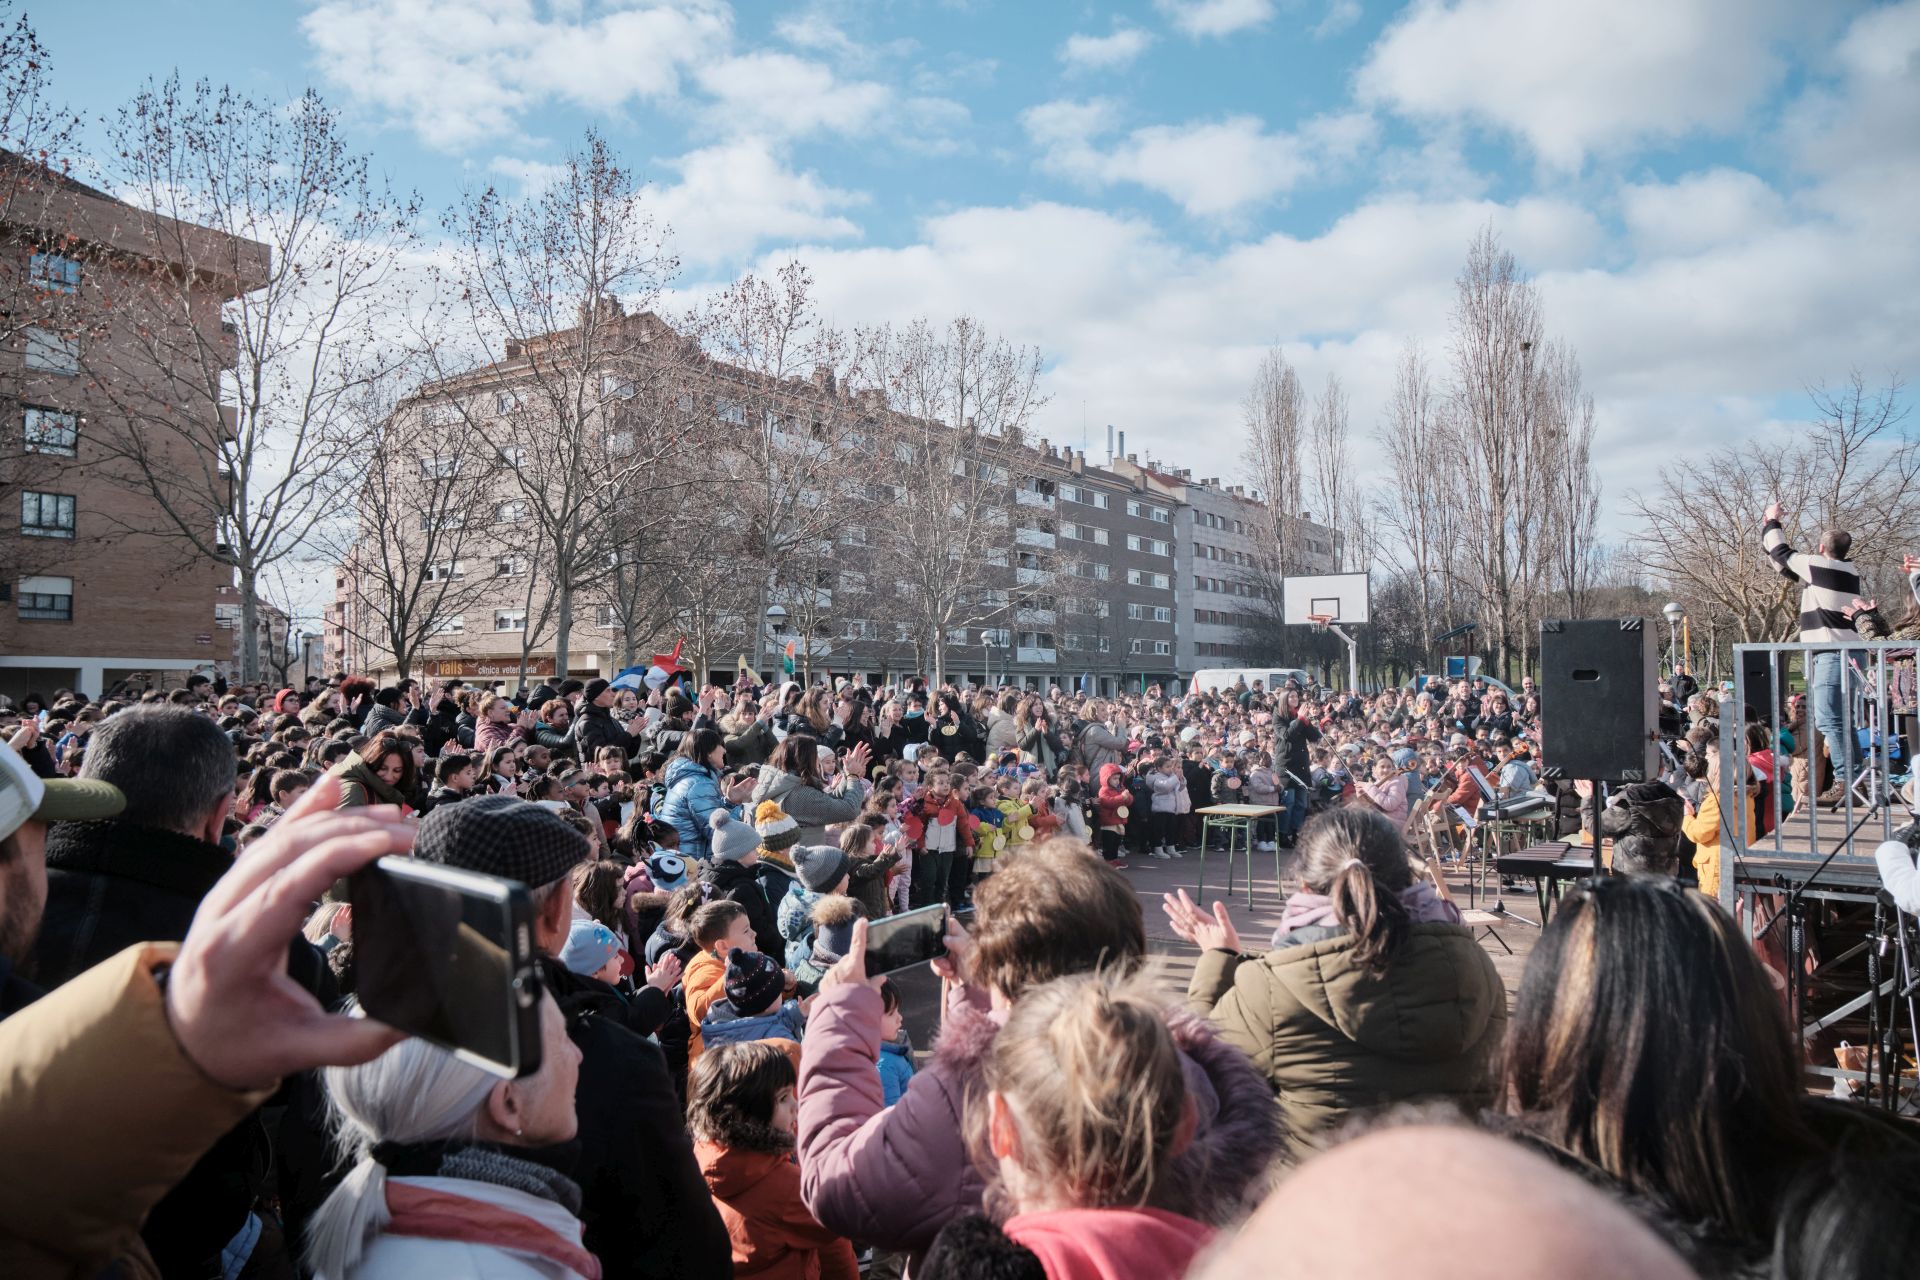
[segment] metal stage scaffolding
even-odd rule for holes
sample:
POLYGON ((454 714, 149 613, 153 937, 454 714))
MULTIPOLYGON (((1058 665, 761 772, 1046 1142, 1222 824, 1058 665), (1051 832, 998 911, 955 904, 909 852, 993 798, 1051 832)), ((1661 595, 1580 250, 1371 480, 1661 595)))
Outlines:
POLYGON ((1920 1041, 1920 1019, 1915 1018, 1913 965, 1920 953, 1914 922, 1882 896, 1873 850, 1914 820, 1906 800, 1914 729, 1914 647, 1911 642, 1861 641, 1843 645, 1790 643, 1735 646, 1735 693, 1722 701, 1719 790, 1722 858, 1720 900, 1739 920, 1780 981, 1812 1075, 1855 1082, 1885 1106, 1914 1110, 1915 1081, 1906 1061, 1920 1041), (1814 721, 1810 675, 1817 659, 1836 654, 1844 669, 1843 731, 1853 746, 1854 771, 1835 804, 1820 805, 1822 741, 1814 721), (1771 783, 1756 766, 1746 735, 1748 722, 1762 723, 1777 751, 1771 783), (1807 763, 1807 799, 1797 802, 1781 730, 1786 729, 1807 763), (1864 1068, 1838 1066, 1834 1050, 1843 1039, 1865 1050, 1864 1068), (1789 692, 1808 692, 1807 718, 1795 727, 1785 711, 1789 692), (1758 824, 1744 820, 1757 798, 1762 810, 1758 824))

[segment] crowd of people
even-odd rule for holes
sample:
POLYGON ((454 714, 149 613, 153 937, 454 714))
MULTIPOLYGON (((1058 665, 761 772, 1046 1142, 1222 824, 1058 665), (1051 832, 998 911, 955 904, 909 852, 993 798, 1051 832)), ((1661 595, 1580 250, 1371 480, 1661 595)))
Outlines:
MULTIPOLYGON (((604 679, 551 681, 526 691, 341 676, 282 689, 194 680, 178 690, 61 691, 0 712, 0 1106, 0 1273, 194 1276, 1048 1277, 1065 1280, 1268 1274, 1419 1274, 1436 1251, 1477 1249, 1453 1161, 1512 1195, 1512 1230, 1566 1234, 1560 1275, 1879 1276, 1903 1270, 1920 1150, 1900 1121, 1804 1095, 1784 1010, 1734 920, 1703 892, 1716 874, 1718 706, 1710 692, 1667 688, 1680 746, 1671 778, 1618 794, 1602 819, 1616 875, 1575 888, 1545 932, 1514 1000, 1444 888, 1480 806, 1529 798, 1574 832, 1582 797, 1542 785, 1540 694, 1467 678, 1374 694, 1244 685, 1212 694, 1152 688, 1107 699, 1039 689, 796 684, 616 688, 604 679), (358 1014, 349 870, 394 852, 527 886, 542 981, 539 1071, 511 1081, 358 1014), (1176 894, 1159 905, 1172 932, 1199 951, 1184 1002, 1146 982, 1147 920, 1130 868, 1197 850, 1200 809, 1224 802, 1270 808, 1254 838, 1291 853, 1296 881, 1273 935, 1246 946, 1227 910, 1176 894), (865 970, 869 925, 895 913, 946 905, 940 1026, 916 1044, 895 983, 865 970), (1354 1188, 1408 1175, 1431 1203, 1389 1205, 1354 1188)), ((1752 750, 1772 776, 1807 763, 1763 734, 1752 750)))

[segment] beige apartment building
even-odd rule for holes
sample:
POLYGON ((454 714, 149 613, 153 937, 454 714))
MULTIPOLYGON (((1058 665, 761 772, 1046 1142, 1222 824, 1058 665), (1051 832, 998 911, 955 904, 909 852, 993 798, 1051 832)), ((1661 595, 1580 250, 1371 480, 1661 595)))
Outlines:
MULTIPOLYGON (((0 152, 0 178, 11 192, 0 228, 0 291, 6 298, 7 327, 0 348, 0 504, 0 694, 51 693, 62 686, 98 696, 124 678, 175 684, 197 669, 210 670, 225 650, 214 613, 216 592, 230 577, 228 570, 152 533, 165 527, 156 500, 101 478, 107 461, 99 429, 113 410, 86 370, 117 365, 116 302, 152 272, 180 272, 185 266, 169 244, 153 237, 154 218, 100 191, 0 152)), ((266 265, 266 246, 232 241, 199 227, 174 228, 192 250, 209 310, 257 284, 245 264, 266 265), (221 277, 205 265, 238 261, 241 278, 221 277)), ((162 459, 174 475, 200 474, 200 460, 162 459)))
MULTIPOLYGON (((1256 509, 1253 497, 1118 458, 1103 464, 1079 450, 1041 439, 995 456, 1010 474, 1004 541, 986 551, 989 613, 944 635, 944 668, 954 680, 1117 691, 1183 679, 1197 666, 1228 665, 1229 617, 1257 606, 1251 587, 1231 587, 1223 564, 1216 594, 1195 562, 1229 540, 1247 559, 1230 570, 1233 581, 1252 584, 1255 528, 1246 510, 1196 553, 1196 527, 1211 532, 1221 503, 1256 509)), ((393 517, 386 489, 363 494, 363 537, 335 574, 334 599, 323 621, 326 668, 391 678, 397 667, 382 628, 392 604, 380 595, 395 556, 432 561, 428 575, 455 600, 418 650, 411 674, 516 684, 524 651, 529 682, 562 674, 584 679, 618 670, 622 646, 613 606, 587 593, 576 606, 567 673, 556 673, 551 638, 527 645, 528 623, 539 619, 529 584, 530 556, 514 538, 527 502, 513 469, 537 464, 516 445, 500 449, 480 414, 513 412, 525 394, 514 365, 526 352, 511 348, 504 363, 428 388, 402 411, 427 441, 405 467, 424 485, 470 485, 459 511, 426 511, 418 524, 393 517), (434 408, 452 398, 464 407, 456 413, 434 408), (451 538, 442 526, 460 520, 451 538)), ((788 643, 821 675, 883 683, 926 670, 900 615, 863 556, 871 521, 884 519, 895 489, 864 508, 853 504, 833 529, 805 610, 775 609, 765 620, 742 617, 729 631, 706 639, 706 675, 729 681, 742 663, 765 677, 776 675, 788 643), (816 606, 825 623, 809 632, 797 615, 816 606)), ((728 429, 761 422, 804 424, 849 407, 827 380, 785 380, 774 385, 696 354, 656 316, 626 317, 680 361, 675 384, 680 409, 728 429)), ((698 624, 687 618, 634 646, 637 662, 668 650, 698 624)), ((622 431, 616 416, 604 430, 616 452, 622 431)), ((855 411, 885 412, 865 401, 855 411)))

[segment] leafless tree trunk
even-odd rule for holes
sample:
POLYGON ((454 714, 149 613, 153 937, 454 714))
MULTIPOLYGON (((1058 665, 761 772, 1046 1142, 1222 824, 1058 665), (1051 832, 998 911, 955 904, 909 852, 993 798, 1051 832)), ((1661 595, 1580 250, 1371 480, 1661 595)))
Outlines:
POLYGON ((1531 570, 1528 478, 1530 409, 1529 354, 1539 343, 1541 326, 1537 289, 1520 274, 1512 254, 1502 248, 1490 227, 1476 236, 1456 285, 1456 302, 1451 321, 1451 394, 1468 485, 1459 495, 1467 515, 1466 537, 1489 612, 1500 678, 1510 679, 1515 638, 1522 638, 1524 578, 1531 570))
POLYGON ((876 419, 877 452, 893 461, 891 493, 874 495, 889 515, 869 528, 874 578, 901 584, 900 617, 925 643, 936 687, 945 679, 945 652, 950 631, 1004 620, 1010 589, 1038 594, 1059 590, 1062 563, 1055 540, 1037 532, 1017 546, 1012 531, 1020 471, 1025 464, 1019 449, 1032 414, 1045 402, 1036 388, 1041 354, 990 334, 974 318, 962 316, 939 328, 922 318, 899 330, 883 329, 866 336, 871 366, 893 412, 876 419))
POLYGON ((570 155, 561 176, 541 192, 511 202, 490 188, 470 197, 447 220, 456 262, 443 276, 453 321, 463 341, 434 344, 430 353, 450 407, 507 464, 501 481, 511 496, 496 510, 497 523, 525 523, 539 549, 540 571, 553 586, 555 668, 561 679, 568 673, 577 602, 606 579, 616 531, 603 515, 626 501, 642 501, 647 482, 683 453, 700 408, 691 397, 670 401, 681 417, 627 412, 629 401, 662 402, 654 383, 670 383, 698 352, 648 310, 679 267, 640 199, 639 184, 597 133, 589 133, 582 149, 570 155), (449 367, 462 353, 479 355, 480 372, 449 367))
POLYGON ((383 320, 397 303, 395 261, 412 242, 413 203, 393 196, 370 177, 365 159, 348 151, 333 113, 311 92, 289 105, 263 103, 202 83, 186 91, 173 79, 142 91, 111 123, 114 185, 138 207, 139 232, 187 269, 151 273, 104 318, 115 340, 83 346, 82 359, 110 406, 98 431, 110 454, 105 473, 157 503, 165 525, 149 532, 175 543, 184 561, 199 557, 232 567, 238 580, 246 639, 241 672, 248 682, 260 677, 256 605, 263 573, 308 551, 315 525, 333 514, 366 461, 364 436, 351 399, 400 362, 383 320))
POLYGON ((1350 429, 1347 396, 1336 374, 1329 373, 1321 394, 1316 398, 1309 427, 1308 452, 1311 462, 1311 505, 1322 522, 1335 533, 1336 568, 1344 570, 1365 562, 1354 557, 1351 460, 1348 447, 1350 429))
POLYGON ((1308 432, 1305 398, 1298 376, 1277 347, 1263 358, 1242 408, 1247 434, 1246 467, 1249 477, 1265 500, 1265 544, 1273 549, 1270 560, 1261 567, 1277 604, 1279 580, 1298 570, 1301 558, 1299 517, 1303 507, 1302 461, 1308 432))

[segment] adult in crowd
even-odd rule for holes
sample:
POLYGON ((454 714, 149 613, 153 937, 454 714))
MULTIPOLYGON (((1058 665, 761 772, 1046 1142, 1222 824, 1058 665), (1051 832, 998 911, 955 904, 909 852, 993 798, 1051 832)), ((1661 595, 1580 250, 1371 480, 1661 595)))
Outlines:
MULTIPOLYGON (((127 802, 117 818, 58 824, 46 839, 47 904, 32 963, 34 981, 51 989, 142 942, 177 942, 184 939, 202 901, 234 864, 221 839, 234 802, 234 745, 207 716, 179 706, 131 708, 108 718, 95 733, 81 776, 118 789, 127 802)), ((168 1275, 216 1265, 230 1242, 253 1231, 256 1204, 273 1196, 273 1142, 259 1114, 251 1114, 235 1125, 155 1207, 142 1232, 156 1261, 168 1275)), ((333 982, 321 956, 302 938, 286 946, 286 968, 292 982, 321 1001, 333 999, 333 982)), ((280 1243, 268 1238, 264 1252, 279 1252, 280 1243)))
MULTIPOLYGON (((886 1107, 878 1067, 884 1012, 879 979, 866 976, 866 921, 856 921, 850 951, 822 982, 802 1049, 799 1140, 803 1196, 814 1215, 827 1228, 883 1248, 921 1255, 948 1221, 981 1209, 985 1180, 967 1158, 966 1116, 984 1103, 986 1062, 1006 1017, 1028 989, 1061 976, 1109 967, 1122 972, 1138 968, 1147 948, 1139 899, 1121 876, 1075 841, 1058 839, 1035 844, 979 885, 974 933, 948 922, 948 960, 938 962, 948 983, 945 1022, 931 1060, 893 1107, 886 1107)), ((1164 1015, 1180 1053, 1196 1116, 1192 1144, 1170 1167, 1156 1203, 1172 1212, 1215 1223, 1233 1220, 1279 1147, 1279 1121, 1267 1088, 1245 1058, 1199 1019, 1169 1008, 1164 1015)))
POLYGON ((1768 976, 1738 922, 1705 897, 1663 876, 1586 881, 1568 894, 1531 954, 1516 1002, 1501 1084, 1507 1127, 1614 1192, 1680 1249, 1703 1275, 1762 1274, 1782 1219, 1784 1201, 1798 1176, 1822 1176, 1825 1158, 1842 1153, 1853 1159, 1920 1153, 1906 1129, 1879 1111, 1810 1097, 1802 1086, 1801 1059, 1768 976))
POLYGON ((476 750, 486 752, 506 747, 517 741, 530 740, 539 718, 530 710, 517 711, 506 698, 490 693, 481 698, 478 704, 476 723, 473 733, 473 744, 476 750))
POLYGON ((1127 739, 1116 732, 1109 721, 1112 713, 1106 702, 1095 700, 1087 704, 1083 720, 1074 727, 1074 735, 1070 750, 1091 777, 1099 778, 1102 765, 1123 763, 1127 748, 1127 739))
MULTIPOLYGON (((1799 639, 1802 644, 1838 645, 1856 636, 1849 610, 1862 593, 1859 573, 1850 559, 1853 538, 1847 531, 1835 529, 1823 532, 1816 554, 1794 551, 1782 528, 1784 510, 1777 501, 1766 508, 1761 543, 1785 579, 1802 583, 1799 604, 1799 639)), ((1852 722, 1847 713, 1848 680, 1845 651, 1837 649, 1813 654, 1807 677, 1813 723, 1824 741, 1836 775, 1834 789, 1819 798, 1826 804, 1836 800, 1853 778, 1855 746, 1851 739, 1852 722)))
POLYGON ((341 783, 340 807, 347 808, 376 804, 415 807, 419 782, 412 744, 394 733, 386 732, 370 741, 358 751, 350 754, 331 770, 341 783))
POLYGON ((726 763, 733 766, 764 764, 779 744, 770 723, 773 703, 743 697, 718 721, 724 737, 726 763))
POLYGON ((585 684, 574 727, 574 735, 578 745, 578 756, 584 763, 593 761, 603 747, 617 747, 629 758, 638 751, 638 742, 613 718, 612 709, 619 691, 613 689, 607 679, 595 678, 585 684))
MULTIPOLYGON (((330 1014, 308 990, 287 978, 287 957, 311 904, 329 885, 381 855, 407 851, 414 831, 395 810, 363 809, 336 815, 337 783, 323 778, 204 895, 183 942, 137 942, 0 1021, 0 1120, 10 1158, 0 1164, 0 1272, 10 1275, 161 1275, 140 1233, 153 1208, 222 1137, 245 1123, 288 1075, 318 1066, 353 1064, 379 1055, 401 1037, 374 1021, 330 1014)), ((22 785, 21 768, 0 745, 0 812, 30 815, 0 841, 0 949, 16 962, 39 921, 41 846, 52 820, 101 820, 113 812, 111 789, 98 782, 22 785)), ((185 1269, 168 1274, 222 1274, 217 1254, 209 1271, 185 1269)))
POLYGON ((726 1275, 731 1255, 727 1235, 707 1194, 681 1117, 681 1103, 660 1048, 624 1025, 624 999, 611 986, 571 972, 555 958, 567 943, 575 907, 570 872, 591 853, 588 840, 550 809, 504 796, 487 796, 436 809, 421 823, 414 855, 426 861, 512 879, 529 886, 535 910, 534 937, 544 984, 566 1016, 567 1034, 582 1053, 574 1099, 580 1131, 577 1142, 529 1151, 528 1156, 579 1184, 586 1248, 600 1261, 605 1277, 665 1277, 726 1275))
POLYGON ((1266 954, 1246 955, 1222 903, 1203 914, 1182 891, 1165 902, 1174 932, 1203 949, 1189 983, 1189 1005, 1214 1020, 1224 1040, 1244 1051, 1269 1081, 1285 1120, 1288 1158, 1297 1162, 1322 1146, 1332 1128, 1353 1116, 1414 1100, 1447 1099, 1472 1110, 1493 1102, 1497 1058, 1507 1021, 1505 990, 1498 974, 1454 907, 1426 881, 1415 881, 1400 833, 1382 814, 1362 808, 1341 808, 1314 817, 1301 837, 1302 891, 1289 897, 1266 954))
POLYGON ((367 712, 361 731, 368 737, 372 737, 388 729, 398 728, 407 723, 408 707, 404 705, 405 694, 401 688, 393 686, 379 688, 372 694, 372 707, 367 712))
POLYGON ((1287 811, 1279 817, 1278 843, 1284 847, 1294 847, 1307 816, 1312 768, 1310 753, 1313 746, 1322 740, 1321 730, 1298 714, 1300 705, 1297 693, 1284 694, 1276 708, 1275 721, 1278 743, 1275 762, 1285 789, 1287 811))
POLYGON ((807 845, 831 844, 826 828, 848 822, 859 815, 862 793, 858 784, 870 759, 870 748, 863 744, 849 750, 844 774, 831 785, 821 775, 821 747, 817 739, 803 732, 791 732, 755 777, 750 800, 755 809, 764 801, 774 801, 798 826, 797 843, 807 845))
POLYGON ((743 816, 741 805, 754 792, 755 779, 743 776, 723 790, 721 781, 727 755, 720 731, 708 727, 685 735, 676 754, 667 764, 665 775, 666 792, 657 817, 672 826, 678 836, 680 849, 685 856, 703 860, 710 856, 710 825, 713 814, 723 810, 736 819, 743 816))
POLYGON ((351 1169, 320 1208, 310 1227, 304 1260, 317 1276, 379 1280, 384 1277, 523 1275, 588 1280, 602 1270, 582 1242, 580 1187, 563 1174, 528 1157, 525 1148, 569 1141, 578 1129, 573 1097, 582 1053, 567 1037, 566 1022, 551 995, 541 994, 542 1053, 537 1072, 508 1082, 420 1039, 405 1040, 367 1064, 327 1069, 324 1078, 336 1119, 336 1143, 351 1169))

